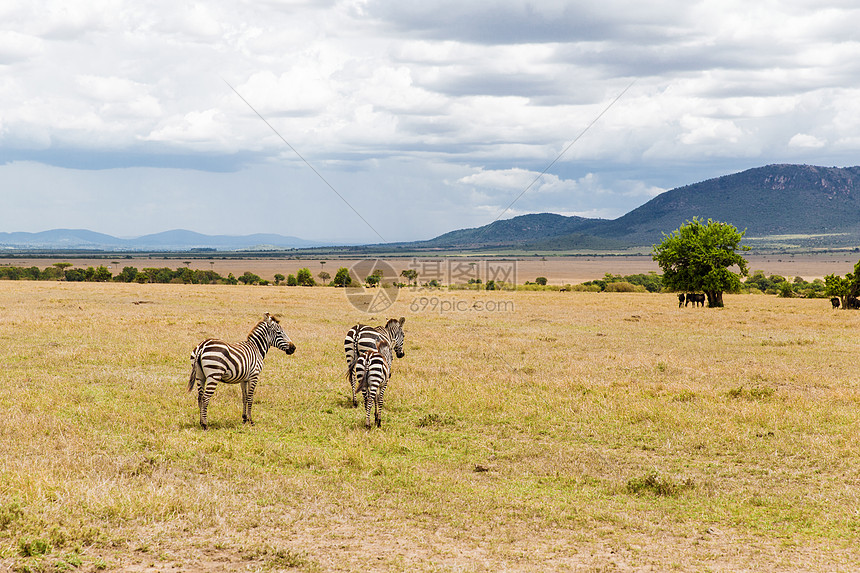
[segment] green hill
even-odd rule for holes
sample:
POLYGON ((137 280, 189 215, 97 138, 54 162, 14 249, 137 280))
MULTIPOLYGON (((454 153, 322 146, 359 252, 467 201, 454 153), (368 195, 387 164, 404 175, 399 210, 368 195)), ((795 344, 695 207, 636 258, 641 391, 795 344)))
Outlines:
POLYGON ((800 165, 770 165, 669 190, 616 220, 590 219, 545 213, 520 216, 481 227, 450 232, 430 240, 408 244, 416 248, 453 248, 462 249, 515 248, 526 250, 617 249, 634 246, 650 246, 694 217, 731 223, 741 230, 747 229, 747 241, 767 240, 777 244, 787 235, 794 246, 844 246, 860 244, 860 167, 837 168, 800 165))
POLYGON ((483 227, 453 231, 430 240, 412 243, 413 246, 433 248, 470 247, 478 248, 495 247, 505 247, 542 242, 548 239, 576 234, 581 235, 584 230, 603 220, 578 217, 568 217, 555 214, 543 213, 519 216, 511 219, 496 221, 483 227))
POLYGON ((776 235, 806 235, 843 234, 856 240, 860 233, 860 167, 836 168, 796 165, 770 165, 670 190, 620 218, 601 226, 597 232, 598 236, 622 238, 640 244, 649 244, 660 240, 663 232, 668 233, 694 217, 708 218, 731 223, 741 230, 747 229, 747 237, 764 237, 776 235))

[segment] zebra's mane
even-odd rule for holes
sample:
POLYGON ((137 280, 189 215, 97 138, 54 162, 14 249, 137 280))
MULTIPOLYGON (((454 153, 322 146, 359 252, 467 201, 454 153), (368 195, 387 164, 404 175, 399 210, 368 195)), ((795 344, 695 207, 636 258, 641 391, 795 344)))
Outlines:
POLYGON ((269 330, 268 329, 267 321, 270 320, 277 324, 281 324, 277 317, 269 313, 265 313, 265 318, 257 323, 249 332, 246 339, 250 340, 253 334, 261 329, 261 325, 265 330, 269 330))

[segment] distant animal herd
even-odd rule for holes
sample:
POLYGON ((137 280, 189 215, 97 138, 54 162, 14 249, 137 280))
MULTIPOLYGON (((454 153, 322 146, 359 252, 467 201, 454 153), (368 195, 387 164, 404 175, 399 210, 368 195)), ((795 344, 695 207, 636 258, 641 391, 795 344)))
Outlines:
POLYGON ((703 293, 681 293, 678 295, 679 303, 679 308, 683 306, 685 307, 691 303, 695 306, 704 306, 706 298, 706 295, 703 293))
MULTIPOLYGON (((860 309, 860 298, 853 296, 848 296, 845 303, 846 308, 851 309, 860 309)), ((841 304, 840 297, 834 297, 830 299, 833 308, 838 309, 841 304)))
MULTIPOLYGON (((266 354, 270 348, 277 348, 290 355, 297 349, 275 316, 267 314, 254 326, 244 342, 232 343, 210 338, 199 343, 191 353, 192 368, 188 384, 188 393, 196 387, 198 392, 199 423, 203 430, 208 429, 208 406, 218 383, 239 384, 242 392, 243 412, 243 423, 254 425, 252 415, 253 397, 266 354)), ((357 323, 348 330, 344 343, 347 365, 346 375, 352 389, 352 406, 357 407, 357 393, 363 394, 365 407, 365 426, 371 428, 371 412, 374 411, 374 421, 377 427, 381 427, 381 414, 385 390, 390 377, 393 356, 404 357, 404 318, 388 320, 384 326, 374 327, 357 323)))

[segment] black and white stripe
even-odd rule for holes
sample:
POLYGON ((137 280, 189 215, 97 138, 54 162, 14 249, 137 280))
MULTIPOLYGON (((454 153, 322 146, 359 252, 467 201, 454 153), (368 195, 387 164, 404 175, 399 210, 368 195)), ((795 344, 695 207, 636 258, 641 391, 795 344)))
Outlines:
POLYGON ((272 347, 278 348, 288 354, 292 354, 296 348, 274 316, 266 313, 264 317, 250 332, 246 341, 234 344, 215 339, 204 340, 191 352, 192 370, 188 385, 189 393, 197 385, 201 428, 207 429, 207 409, 218 382, 241 385, 243 404, 243 422, 253 424, 251 413, 254 393, 267 351, 272 347))
POLYGON ((375 422, 377 427, 381 427, 381 414, 384 398, 384 394, 390 375, 390 367, 392 360, 391 348, 386 339, 380 339, 373 350, 362 350, 357 357, 353 369, 358 391, 363 391, 366 415, 365 426, 371 428, 371 410, 375 408, 375 422))
POLYGON ((385 340, 389 347, 389 373, 391 368, 391 350, 400 359, 406 354, 403 349, 404 337, 403 325, 406 317, 402 317, 398 320, 393 318, 388 320, 385 326, 376 327, 358 324, 349 329, 345 338, 344 343, 347 365, 347 377, 351 383, 353 407, 357 407, 356 382, 353 372, 356 361, 360 353, 378 350, 377 345, 380 340, 385 340))

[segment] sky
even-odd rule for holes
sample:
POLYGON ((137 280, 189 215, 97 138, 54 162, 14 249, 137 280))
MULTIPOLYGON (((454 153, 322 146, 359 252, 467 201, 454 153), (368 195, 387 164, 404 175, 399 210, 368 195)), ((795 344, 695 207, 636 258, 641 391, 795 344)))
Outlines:
POLYGON ((544 0, 288 0, 238 1, 14 0, 0 3, 0 231, 39 231, 57 228, 82 228, 127 238, 179 228, 209 234, 279 233, 324 242, 371 243, 418 240, 523 214, 546 212, 614 220, 669 189, 776 162, 848 167, 860 164, 860 10, 855 0, 706 0, 700 1, 544 0))

